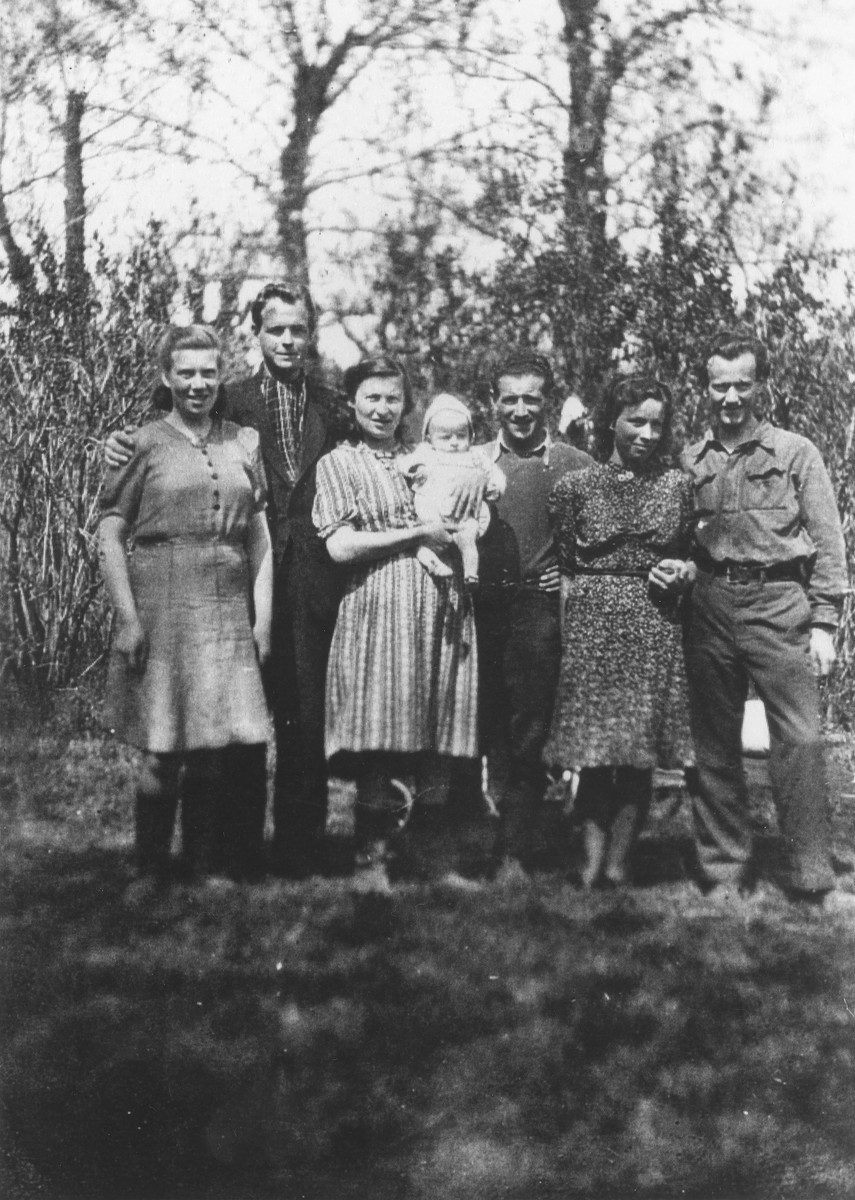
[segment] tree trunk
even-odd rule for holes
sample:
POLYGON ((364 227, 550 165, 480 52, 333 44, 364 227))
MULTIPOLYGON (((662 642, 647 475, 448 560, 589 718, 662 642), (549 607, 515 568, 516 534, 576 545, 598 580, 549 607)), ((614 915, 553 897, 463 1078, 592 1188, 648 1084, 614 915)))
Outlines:
POLYGON ((599 0, 559 0, 564 20, 564 34, 570 89, 567 142, 563 157, 564 207, 567 247, 573 265, 572 320, 566 335, 567 358, 573 389, 589 397, 598 382, 599 366, 592 360, 591 347, 597 344, 600 322, 599 305, 605 288, 601 286, 609 255, 606 236, 607 180, 604 162, 606 128, 614 87, 624 70, 622 45, 614 38, 605 46, 597 44, 597 30, 603 23, 599 0))
POLYGON ((294 125, 287 142, 280 156, 280 175, 282 188, 277 207, 277 220, 281 255, 287 277, 296 282, 308 283, 309 271, 305 211, 308 195, 307 179, 310 167, 310 155, 311 145, 327 103, 326 90, 327 81, 322 71, 312 64, 303 63, 298 66, 294 89, 294 125))
POLYGON ((567 144, 563 157, 566 216, 570 225, 595 243, 605 237, 606 182, 604 164, 605 125, 613 86, 602 68, 595 64, 594 26, 599 0, 560 0, 565 26, 564 34, 570 80, 570 97, 567 144))
POLYGON ((83 93, 71 91, 67 96, 66 115, 63 127, 64 149, 65 220, 65 269, 69 296, 82 299, 87 285, 87 277, 85 263, 85 192, 83 168, 81 128, 87 99, 83 93))

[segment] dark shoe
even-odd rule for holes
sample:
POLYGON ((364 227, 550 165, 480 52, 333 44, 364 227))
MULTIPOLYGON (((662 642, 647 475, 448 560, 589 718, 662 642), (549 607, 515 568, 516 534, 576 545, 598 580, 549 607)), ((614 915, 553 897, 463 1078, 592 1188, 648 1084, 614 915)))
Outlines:
POLYGON ((792 903, 809 908, 821 909, 825 906, 826 900, 830 893, 831 889, 801 889, 791 888, 788 893, 788 897, 792 903))
POLYGON ((313 859, 306 855, 289 854, 272 857, 268 872, 275 877, 285 879, 297 881, 304 880, 312 876, 315 872, 313 859))
POLYGON ((605 889, 610 890, 618 889, 627 886, 630 881, 629 871, 625 868, 607 867, 598 882, 598 886, 605 889))
POLYGON ((322 853, 322 844, 320 839, 309 836, 292 837, 286 844, 274 843, 271 849, 269 869, 270 873, 280 878, 295 880, 304 880, 315 874, 320 873, 322 853))

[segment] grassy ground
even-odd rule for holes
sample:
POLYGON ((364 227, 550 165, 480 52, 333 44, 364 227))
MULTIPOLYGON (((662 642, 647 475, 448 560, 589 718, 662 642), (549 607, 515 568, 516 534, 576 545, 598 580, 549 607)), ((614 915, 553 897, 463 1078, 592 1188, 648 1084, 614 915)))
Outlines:
MULTIPOLYGON (((556 804, 550 810, 536 885, 530 892, 455 888, 438 877, 453 864, 477 878, 490 837, 484 823, 452 823, 447 812, 426 812, 414 825, 393 901, 353 896, 346 876, 226 890, 182 885, 140 906, 128 902, 132 757, 97 737, 22 730, 6 739, 2 763, 4 1027, 3 1194, 20 1200, 302 1197, 306 1200, 528 1200, 539 1197, 850 1197, 855 1195, 855 919, 793 908, 769 885, 751 902, 725 910, 702 898, 683 872, 688 817, 676 794, 661 795, 638 856, 639 887, 626 894, 581 895, 566 879, 575 837, 556 804)), ((855 792, 850 749, 835 746, 836 836, 841 859, 855 848, 855 792)), ((763 780, 756 776, 757 817, 765 866, 774 869, 778 853, 763 780)))

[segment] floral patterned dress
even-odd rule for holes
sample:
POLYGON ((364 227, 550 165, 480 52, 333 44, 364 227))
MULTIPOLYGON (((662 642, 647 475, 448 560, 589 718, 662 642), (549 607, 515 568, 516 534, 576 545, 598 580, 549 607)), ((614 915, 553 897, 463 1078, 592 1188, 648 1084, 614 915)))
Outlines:
POLYGON ((561 671, 550 735, 544 753, 546 763, 571 768, 600 766, 677 767, 693 762, 678 600, 654 596, 646 580, 650 567, 663 558, 686 558, 692 525, 691 484, 678 470, 658 469, 636 474, 611 462, 566 474, 555 486, 549 500, 562 576, 567 578, 561 671))
MULTIPOLYGON (((326 753, 329 758, 341 751, 436 752, 443 755, 469 757, 477 756, 477 660, 473 609, 459 570, 450 579, 435 579, 422 568, 411 550, 353 567, 340 606, 328 662, 326 706, 326 753)), ((419 524, 410 491, 394 453, 372 450, 361 444, 340 446, 319 460, 313 519, 323 539, 345 524, 368 532, 411 528, 419 524)))

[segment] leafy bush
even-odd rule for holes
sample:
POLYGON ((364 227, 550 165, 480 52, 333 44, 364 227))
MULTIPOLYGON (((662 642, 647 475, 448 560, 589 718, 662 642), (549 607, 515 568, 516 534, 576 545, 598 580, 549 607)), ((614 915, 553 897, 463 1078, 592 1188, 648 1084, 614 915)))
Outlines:
POLYGON ((92 668, 103 653, 105 613, 101 598, 95 537, 102 466, 101 443, 107 433, 139 415, 151 390, 151 349, 156 332, 167 319, 175 293, 175 275, 154 227, 146 240, 123 261, 99 252, 96 273, 85 298, 69 295, 61 267, 44 235, 34 237, 35 283, 20 290, 16 303, 5 307, 0 322, 0 386, 4 399, 0 422, 0 556, 8 583, 3 620, 7 654, 0 667, 35 685, 40 694, 73 681, 92 668))

